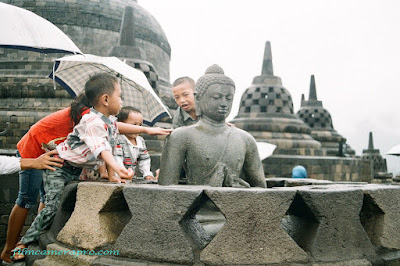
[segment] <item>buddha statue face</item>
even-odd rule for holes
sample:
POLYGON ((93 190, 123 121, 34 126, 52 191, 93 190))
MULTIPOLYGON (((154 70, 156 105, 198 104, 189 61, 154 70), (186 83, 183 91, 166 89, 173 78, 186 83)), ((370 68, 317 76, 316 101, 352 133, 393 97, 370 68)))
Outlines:
POLYGON ((216 122, 220 122, 225 121, 226 117, 230 114, 235 90, 235 85, 232 79, 224 75, 223 69, 219 66, 214 64, 206 69, 206 71, 204 75, 197 80, 196 85, 196 112, 197 116, 201 116, 216 122))
POLYGON ((216 83, 210 85, 206 90, 202 96, 197 98, 198 104, 200 110, 201 116, 208 118, 217 122, 225 121, 225 120, 230 113, 232 106, 235 88, 229 84, 222 84, 216 83))

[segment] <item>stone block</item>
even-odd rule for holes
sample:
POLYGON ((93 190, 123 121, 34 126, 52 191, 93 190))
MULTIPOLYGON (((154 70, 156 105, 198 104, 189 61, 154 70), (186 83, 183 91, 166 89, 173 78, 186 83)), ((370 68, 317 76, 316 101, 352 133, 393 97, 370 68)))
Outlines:
POLYGON ((288 262, 304 263, 309 260, 308 256, 284 230, 281 226, 282 219, 289 208, 296 193, 296 189, 259 189, 255 188, 247 189, 221 188, 215 189, 205 189, 205 193, 210 199, 219 209, 226 219, 226 223, 207 246, 200 252, 200 261, 206 264, 217 265, 255 265, 279 263, 290 263, 288 262))
POLYGON ((0 225, 0 238, 6 238, 7 233, 7 229, 6 225, 0 225))
POLYGON ((392 185, 370 185, 363 187, 364 197, 364 203, 360 214, 362 223, 366 231, 372 242, 377 248, 382 249, 382 248, 391 250, 393 249, 400 250, 400 187, 392 185))
POLYGON ((44 259, 36 260, 33 265, 36 266, 44 266, 65 265, 71 265, 90 266, 97 256, 84 255, 77 255, 77 250, 70 249, 66 247, 54 243, 47 246, 46 251, 47 255, 44 259))
POLYGON ((9 216, 10 215, 1 215, 0 218, 0 225, 6 225, 8 224, 9 216))
POLYGON ((372 266, 372 263, 369 261, 365 259, 361 259, 359 260, 353 260, 337 262, 325 263, 314 263, 310 265, 314 266, 372 266))
POLYGON ((352 260, 365 258, 365 256, 376 256, 375 250, 362 225, 359 215, 363 205, 363 193, 360 187, 355 187, 341 185, 325 186, 299 187, 298 194, 315 221, 315 226, 309 231, 310 239, 306 242, 302 242, 302 238, 297 240, 300 245, 311 255, 316 262, 331 262, 343 260, 352 260))
POLYGON ((69 184, 64 188, 63 193, 60 200, 60 204, 50 229, 46 232, 40 236, 39 242, 41 247, 44 248, 49 244, 54 243, 58 234, 64 226, 71 216, 72 212, 74 211, 76 199, 77 190, 78 182, 74 182, 69 184))
POLYGON ((78 185, 75 208, 70 218, 58 235, 57 240, 71 246, 75 246, 86 249, 94 249, 104 245, 112 243, 115 241, 130 218, 128 207, 123 197, 122 190, 122 185, 114 184, 105 184, 94 182, 83 182, 78 185), (93 198, 94 194, 97 197, 93 198))
POLYGON ((388 266, 396 266, 400 265, 400 251, 396 251, 392 252, 382 255, 383 265, 388 266))
POLYGON ((203 191, 202 187, 180 186, 139 185, 141 186, 129 186, 124 188, 124 195, 132 215, 131 219, 122 232, 116 241, 115 248, 121 252, 121 255, 136 259, 188 264, 193 264, 194 260, 193 249, 196 249, 196 245, 188 236, 186 232, 192 230, 189 228, 184 229, 180 222, 186 217, 193 217, 194 213, 188 213, 189 209, 194 206, 201 195, 203 191))

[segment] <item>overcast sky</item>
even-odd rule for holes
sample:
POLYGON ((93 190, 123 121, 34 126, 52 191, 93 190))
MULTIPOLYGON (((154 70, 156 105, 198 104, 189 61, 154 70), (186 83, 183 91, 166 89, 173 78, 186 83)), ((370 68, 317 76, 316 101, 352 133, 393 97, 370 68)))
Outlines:
POLYGON ((236 82, 236 92, 233 110, 229 118, 234 118, 237 114, 241 95, 251 84, 254 77, 261 74, 263 54, 266 40, 271 42, 274 71, 274 75, 281 77, 283 85, 293 96, 295 113, 300 109, 301 93, 308 99, 310 76, 315 75, 318 99, 331 114, 334 128, 347 139, 347 143, 360 155, 367 148, 369 131, 373 132, 375 149, 380 149, 381 154, 388 159, 389 172, 400 173, 400 158, 384 154, 393 146, 400 143, 400 115, 398 115, 400 90, 400 1, 394 0, 336 0, 332 1, 310 0, 167 0, 138 0, 139 4, 151 13, 161 25, 168 39, 172 49, 170 69, 171 81, 181 76, 190 76, 196 80, 202 75, 207 67, 215 63, 220 65, 228 76, 236 82))

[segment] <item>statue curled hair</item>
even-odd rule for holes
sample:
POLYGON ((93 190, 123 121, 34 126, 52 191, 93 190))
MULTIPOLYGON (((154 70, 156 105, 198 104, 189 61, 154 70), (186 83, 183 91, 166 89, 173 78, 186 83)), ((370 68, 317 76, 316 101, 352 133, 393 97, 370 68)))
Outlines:
POLYGON ((201 98, 210 85, 216 84, 231 85, 235 88, 235 84, 233 80, 230 78, 224 75, 224 73, 223 69, 219 66, 215 64, 206 69, 205 74, 198 79, 196 83, 196 87, 197 97, 201 98))

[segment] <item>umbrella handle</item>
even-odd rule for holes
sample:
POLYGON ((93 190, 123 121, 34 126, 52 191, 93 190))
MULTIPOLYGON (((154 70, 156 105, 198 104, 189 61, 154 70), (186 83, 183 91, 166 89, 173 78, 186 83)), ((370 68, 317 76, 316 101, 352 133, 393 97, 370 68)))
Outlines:
POLYGON ((0 136, 3 136, 7 134, 10 129, 10 122, 6 122, 6 129, 1 132, 0 131, 0 136))

